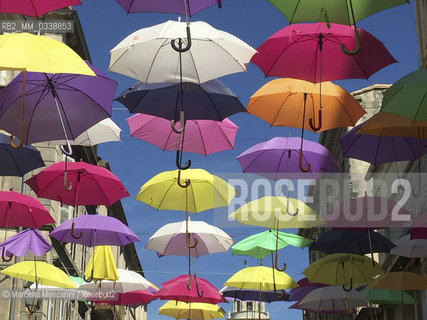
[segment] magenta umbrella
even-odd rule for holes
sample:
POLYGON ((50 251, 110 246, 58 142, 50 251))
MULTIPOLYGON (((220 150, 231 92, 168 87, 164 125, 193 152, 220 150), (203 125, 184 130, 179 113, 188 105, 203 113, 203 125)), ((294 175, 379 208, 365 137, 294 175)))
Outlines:
POLYGON ((154 294, 154 298, 162 300, 173 300, 182 301, 188 303, 195 302, 199 302, 215 304, 227 301, 222 295, 209 281, 195 276, 182 275, 162 283, 162 288, 154 294))
POLYGON ((200 11, 206 8, 217 4, 220 9, 222 6, 222 0, 170 0, 166 1, 152 0, 116 0, 117 3, 128 13, 144 12, 167 13, 179 14, 183 15, 187 15, 191 16, 200 11))
POLYGON ((411 240, 414 239, 427 239, 427 214, 425 213, 419 216, 414 222, 409 230, 411 240))
POLYGON ((49 251, 51 247, 47 241, 43 237, 40 231, 36 229, 30 228, 22 231, 10 237, 4 242, 0 244, 1 251, 3 260, 6 256, 11 258, 13 255, 20 256, 24 256, 31 250, 34 256, 40 256, 49 251))
POLYGON ((298 173, 305 172, 312 178, 317 178, 327 173, 335 172, 339 172, 338 161, 329 150, 320 144, 309 140, 302 139, 298 137, 286 138, 288 137, 276 137, 266 141, 255 145, 245 151, 236 158, 239 162, 243 172, 260 174, 273 179, 279 179, 293 173, 298 173))
POLYGON ((0 13, 11 13, 35 17, 39 17, 46 13, 59 9, 70 6, 81 5, 81 0, 24 0, 16 1, 4 0, 0 0, 0 13))
POLYGON ((126 119, 128 124, 131 136, 148 142, 164 150, 176 151, 183 143, 181 151, 207 155, 216 152, 233 149, 238 126, 227 118, 222 121, 204 120, 187 120, 184 133, 180 134, 175 133, 171 128, 170 121, 162 118, 144 114, 137 114, 126 119))
POLYGON ((146 304, 154 299, 155 299, 153 293, 148 290, 138 290, 122 293, 119 292, 115 294, 114 300, 107 300, 103 299, 97 300, 90 300, 97 303, 103 303, 115 305, 134 307, 137 307, 146 304))

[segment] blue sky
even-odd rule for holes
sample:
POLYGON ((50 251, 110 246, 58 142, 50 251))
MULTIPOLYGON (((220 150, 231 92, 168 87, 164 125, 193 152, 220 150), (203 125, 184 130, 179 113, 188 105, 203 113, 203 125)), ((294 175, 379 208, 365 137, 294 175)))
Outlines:
MULTIPOLYGON (((158 258, 156 253, 143 249, 149 237, 164 224, 184 220, 186 213, 177 211, 157 211, 134 199, 141 185, 153 176, 165 170, 174 170, 175 152, 165 152, 145 142, 130 137, 125 119, 130 115, 121 104, 114 102, 112 119, 122 128, 122 142, 99 145, 99 155, 110 162, 112 170, 121 180, 132 196, 122 200, 130 227, 142 238, 136 245, 146 278, 158 285, 166 280, 187 272, 187 261, 185 257, 167 257, 158 258)), ((350 92, 377 83, 393 83, 404 75, 418 68, 418 53, 416 40, 414 7, 412 0, 410 5, 405 5, 376 14, 360 21, 358 25, 371 33, 383 42, 398 62, 379 71, 368 80, 344 80, 335 82, 350 92)), ((108 68, 109 51, 124 38, 134 31, 170 20, 177 20, 177 15, 146 13, 127 14, 114 0, 91 0, 84 2, 83 6, 76 7, 81 21, 94 65, 105 72, 108 68)), ((256 48, 271 35, 288 24, 284 16, 266 0, 225 0, 222 9, 211 7, 194 15, 192 21, 206 21, 214 27, 233 34, 256 48)), ((276 136, 299 136, 300 130, 281 127, 271 127, 263 121, 248 114, 238 114, 229 118, 239 126, 234 150, 217 153, 207 157, 190 154, 185 154, 184 159, 192 159, 192 168, 202 168, 214 174, 227 173, 240 173, 241 169, 235 157, 251 146, 276 136)), ((256 265, 257 261, 251 257, 233 256, 229 252, 200 257, 196 263, 198 274, 212 283, 219 289, 226 280, 235 272, 244 267, 245 258, 250 266, 256 265)), ((220 79, 241 99, 245 106, 250 97, 257 89, 270 80, 254 64, 249 64, 247 72, 225 76, 220 79)), ((286 272, 296 280, 303 278, 301 272, 308 264, 307 250, 286 248, 280 252, 280 258, 288 264, 286 272)), ((266 306, 272 318, 301 319, 301 312, 287 309, 288 303, 274 303, 266 306)), ((222 228, 234 237, 236 242, 253 233, 262 231, 264 229, 246 226, 222 228)), ((137 81, 109 71, 109 76, 119 82, 118 94, 137 81)), ((157 315, 157 310, 163 302, 154 301, 148 306, 148 319, 167 319, 167 317, 157 315)), ((200 219, 214 224, 212 211, 206 211, 197 215, 191 214, 192 220, 200 219)), ((317 140, 319 135, 307 132, 305 138, 317 140)), ((231 305, 222 305, 228 311, 231 305)))

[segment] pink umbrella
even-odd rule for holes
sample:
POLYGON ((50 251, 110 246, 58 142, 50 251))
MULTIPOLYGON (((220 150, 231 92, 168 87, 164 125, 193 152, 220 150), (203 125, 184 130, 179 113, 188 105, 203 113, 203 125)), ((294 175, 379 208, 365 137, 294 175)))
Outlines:
POLYGON ((31 250, 34 256, 40 256, 42 255, 51 249, 51 247, 47 241, 43 237, 39 230, 30 228, 22 231, 12 236, 2 243, 1 242, 0 247, 2 250, 2 257, 5 261, 5 256, 10 257, 14 255, 19 256, 24 256, 31 250))
POLYGON ((131 136, 148 142, 164 150, 176 151, 183 142, 181 151, 207 155, 216 152, 233 149, 236 134, 238 127, 233 122, 226 118, 222 121, 204 120, 187 120, 184 134, 176 134, 171 128, 170 121, 163 118, 145 114, 137 114, 126 119, 129 126, 131 136))
POLYGON ((153 293, 148 290, 138 290, 122 293, 117 293, 114 300, 90 300, 97 303, 104 303, 108 304, 124 306, 135 307, 146 304, 154 299, 155 299, 153 293))
POLYGON ((199 302, 215 304, 227 301, 222 295, 211 283, 204 279, 194 276, 182 275, 162 283, 162 288, 154 294, 154 298, 162 300, 173 300, 182 301, 187 303, 194 302, 199 302))
POLYGON ((421 215, 414 221, 414 222, 409 230, 411 240, 414 239, 427 239, 427 214, 425 213, 421 215))
POLYGON ((29 16, 37 17, 41 16, 46 13, 59 9, 70 6, 81 5, 81 0, 46 0, 42 1, 26 0, 15 1, 5 0, 0 0, 0 13, 11 13, 29 16))

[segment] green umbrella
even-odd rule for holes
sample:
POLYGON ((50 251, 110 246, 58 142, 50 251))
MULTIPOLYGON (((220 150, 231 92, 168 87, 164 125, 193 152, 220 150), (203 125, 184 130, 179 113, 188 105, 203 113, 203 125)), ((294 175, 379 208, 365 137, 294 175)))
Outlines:
POLYGON ((304 22, 326 22, 329 27, 329 22, 342 24, 353 25, 355 34, 356 49, 352 51, 346 50, 342 43, 341 48, 346 54, 356 54, 360 49, 358 31, 357 33, 356 22, 368 16, 380 11, 409 2, 408 0, 359 0, 355 1, 349 0, 285 0, 268 0, 286 17, 289 23, 304 22))
POLYGON ((304 248, 311 244, 314 241, 294 234, 282 232, 278 231, 278 238, 276 231, 268 230, 263 232, 254 234, 240 241, 232 246, 232 255, 245 255, 254 257, 258 259, 262 259, 266 256, 276 251, 284 248, 290 245, 296 247, 304 248), (277 241, 277 250, 276 247, 276 239, 277 241))
POLYGON ((387 304, 400 305, 417 304, 418 302, 410 295, 407 292, 399 290, 381 289, 364 289, 359 292, 363 295, 368 299, 370 303, 377 304, 387 304))

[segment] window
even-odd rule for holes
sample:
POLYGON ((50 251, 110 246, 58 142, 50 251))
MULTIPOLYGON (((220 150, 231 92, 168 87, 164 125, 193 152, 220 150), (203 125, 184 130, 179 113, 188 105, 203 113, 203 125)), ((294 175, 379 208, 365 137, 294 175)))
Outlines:
POLYGON ((247 302, 247 311, 253 311, 253 303, 251 302, 247 302))

